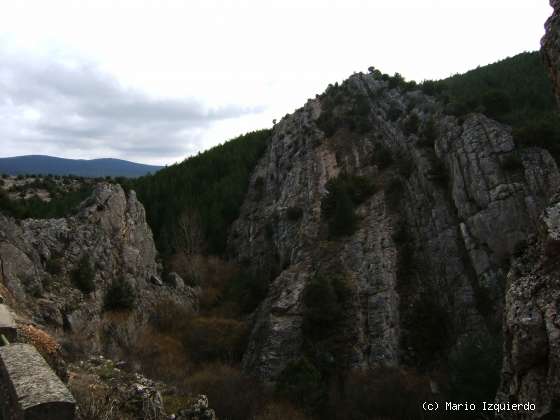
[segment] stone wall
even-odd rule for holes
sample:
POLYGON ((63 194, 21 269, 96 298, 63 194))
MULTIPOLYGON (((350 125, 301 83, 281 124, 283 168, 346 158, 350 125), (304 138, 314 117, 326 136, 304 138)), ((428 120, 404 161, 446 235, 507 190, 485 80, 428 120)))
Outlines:
POLYGON ((75 403, 74 399, 66 387, 51 369, 46 362, 33 346, 26 344, 11 344, 7 346, 0 347, 0 382, 2 386, 2 396, 1 401, 4 418, 16 420, 73 420, 75 415, 75 403))

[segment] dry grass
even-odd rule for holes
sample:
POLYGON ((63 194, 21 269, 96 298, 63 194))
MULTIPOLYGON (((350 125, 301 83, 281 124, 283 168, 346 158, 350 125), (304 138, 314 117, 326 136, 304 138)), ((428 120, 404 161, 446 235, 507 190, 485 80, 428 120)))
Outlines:
POLYGON ((80 370, 71 373, 69 387, 78 405, 77 420, 166 420, 167 416, 162 411, 158 401, 149 397, 141 398, 135 392, 131 392, 131 379, 125 375, 105 375, 104 371, 114 369, 110 366, 101 366, 93 372, 80 370))
POLYGON ((77 419, 82 420, 126 420, 118 410, 118 403, 115 398, 111 398, 111 394, 109 388, 101 384, 97 383, 95 375, 87 374, 71 374, 69 383, 70 389, 78 405, 77 419))
POLYGON ((151 327, 147 327, 134 346, 129 358, 135 360, 142 366, 142 370, 145 375, 152 378, 156 378, 171 383, 176 383, 182 380, 190 366, 188 356, 180 340, 172 335, 159 332, 151 327))
POLYGON ((150 321, 152 328, 135 347, 141 347, 152 346, 155 340, 161 340, 168 344, 167 352, 178 355, 180 351, 178 344, 182 344, 184 351, 189 355, 189 359, 195 362, 205 362, 215 360, 227 362, 234 362, 239 360, 244 349, 248 333, 248 329, 246 323, 238 320, 215 316, 196 316, 189 308, 179 305, 171 300, 166 300, 157 305, 150 321))
POLYGON ((193 312, 191 308, 177 303, 177 302, 171 299, 165 299, 157 303, 151 316, 150 321, 151 325, 158 331, 164 333, 171 333, 179 338, 182 331, 188 328, 190 320, 193 316, 193 312))
POLYGON ((35 347, 41 354, 45 355, 53 355, 59 353, 61 348, 57 341, 54 338, 44 331, 34 326, 29 324, 19 328, 18 334, 22 337, 24 341, 35 346, 35 347))
POLYGON ((121 324, 127 322, 130 316, 133 316, 133 313, 130 311, 105 311, 104 313, 103 311, 103 316, 102 321, 107 324, 113 323, 116 324, 121 324))
POLYGON ((422 418, 422 402, 432 399, 428 378, 417 374, 415 371, 385 367, 363 371, 354 371, 349 373, 345 381, 343 395, 334 387, 329 396, 329 411, 334 416, 330 418, 359 419, 365 418, 403 420, 422 418))
POLYGON ((21 341, 33 345, 59 377, 61 380, 66 381, 68 377, 68 373, 66 368, 66 364, 62 355, 62 347, 53 337, 44 331, 32 325, 26 325, 18 326, 18 335, 21 341))
POLYGON ((249 331, 245 322, 227 318, 211 317, 197 317, 192 319, 185 333, 184 345, 193 360, 200 362, 219 360, 223 362, 234 363, 240 360, 245 347, 249 331))
POLYGON ((185 389, 189 394, 194 395, 203 394, 208 396, 210 405, 216 412, 217 417, 221 419, 236 420, 246 420, 254 417, 254 415, 264 403, 264 396, 262 387, 254 380, 243 375, 239 369, 227 365, 215 363, 206 366, 186 378, 184 385, 185 389))
POLYGON ((190 406, 192 401, 192 397, 183 395, 163 395, 163 402, 165 410, 168 414, 175 414, 180 410, 190 406))

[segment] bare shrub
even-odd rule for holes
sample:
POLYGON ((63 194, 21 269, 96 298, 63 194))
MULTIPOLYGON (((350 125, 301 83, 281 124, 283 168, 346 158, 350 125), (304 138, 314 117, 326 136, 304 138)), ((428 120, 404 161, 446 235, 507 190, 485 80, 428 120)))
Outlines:
POLYGON ((253 379, 243 375, 240 370, 233 367, 222 364, 212 364, 205 367, 187 378, 185 386, 191 395, 203 394, 208 396, 210 405, 216 412, 217 418, 232 420, 244 420, 253 418, 255 413, 263 406, 264 392, 262 387, 253 379))
POLYGON ((177 227, 176 244, 178 249, 182 249, 185 254, 190 255, 197 253, 202 252, 206 249, 206 245, 205 234, 201 218, 199 213, 196 209, 187 208, 182 212, 177 221, 177 227))
POLYGON ((150 318, 150 322, 154 328, 158 330, 161 333, 171 333, 175 336, 180 337, 183 331, 188 328, 189 321, 193 316, 193 310, 189 307, 178 303, 172 299, 163 299, 165 300, 158 301, 154 308, 150 318))
POLYGON ((177 383, 181 381, 190 365, 187 353, 180 339, 172 334, 160 332, 151 327, 147 327, 142 333, 136 342, 128 358, 137 362, 141 367, 142 371, 146 376, 171 383, 177 383))
POLYGON ((244 322, 232 319, 213 317, 198 317, 191 320, 188 330, 185 333, 185 339, 184 343, 187 350, 192 359, 199 362, 219 360, 225 362, 234 362, 240 360, 245 347, 248 334, 248 330, 247 326, 244 322))
POLYGON ((184 279, 188 285, 195 286, 201 286, 202 292, 200 298, 200 306, 202 310, 212 308, 218 304, 228 284, 237 273, 238 269, 235 264, 226 261, 216 256, 207 256, 196 254, 189 255, 185 253, 177 253, 168 260, 167 265, 168 271, 175 271, 184 279))
POLYGON ((116 398, 112 398, 107 388, 93 385, 93 379, 87 376, 82 377, 78 377, 71 382, 71 390, 78 406, 77 415, 77 420, 125 420, 119 412, 118 407, 118 402, 116 398))
POLYGON ((421 418, 424 414, 422 410, 422 402, 432 399, 428 378, 420 376, 412 371, 394 368, 385 367, 363 371, 354 371, 349 373, 344 382, 344 392, 340 393, 337 388, 332 389, 329 400, 331 405, 329 410, 334 418, 342 418, 350 420, 356 420, 379 419, 383 418, 397 420, 404 420, 421 418))

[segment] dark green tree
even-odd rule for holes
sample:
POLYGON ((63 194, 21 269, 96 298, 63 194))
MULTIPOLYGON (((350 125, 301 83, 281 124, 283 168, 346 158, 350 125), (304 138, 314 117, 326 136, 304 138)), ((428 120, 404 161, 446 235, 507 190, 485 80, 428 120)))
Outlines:
POLYGON ((451 398, 456 401, 470 401, 474 402, 489 401, 493 401, 500 381, 501 355, 501 345, 498 337, 491 337, 482 336, 478 337, 471 337, 461 344, 459 348, 450 354, 449 360, 450 392, 451 398))
POLYGON ((130 283, 121 277, 119 277, 110 284, 105 294, 103 304, 105 310, 129 310, 133 308, 136 300, 136 293, 130 283))
POLYGON ((82 256, 77 265, 71 274, 71 279, 75 286, 85 294, 89 294, 95 290, 95 273, 89 258, 87 255, 82 256))
POLYGON ((130 183, 130 187, 136 190, 139 198, 146 208, 147 218, 152 229, 158 250, 165 256, 171 255, 181 249, 182 241, 177 235, 183 230, 178 225, 185 210, 198 215, 198 221, 206 251, 211 254, 220 254, 225 251, 228 228, 237 217, 248 188, 250 175, 257 161, 264 151, 271 134, 270 130, 261 130, 244 135, 185 160, 181 163, 167 167, 152 175, 142 177, 130 183))
POLYGON ((279 376, 276 387, 277 392, 286 398, 302 407, 312 410, 318 406, 325 397, 326 392, 325 385, 322 380, 321 375, 317 368, 304 357, 288 362, 288 364, 279 376))

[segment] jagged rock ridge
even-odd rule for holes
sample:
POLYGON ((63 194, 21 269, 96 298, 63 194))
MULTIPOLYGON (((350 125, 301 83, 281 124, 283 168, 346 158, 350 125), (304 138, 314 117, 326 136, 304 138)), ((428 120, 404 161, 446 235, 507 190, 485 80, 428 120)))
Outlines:
POLYGON ((146 222, 144 209, 133 191, 126 193, 119 185, 98 184, 92 197, 83 203, 77 215, 60 219, 34 219, 16 220, 0 214, 0 283, 5 289, 3 294, 9 304, 22 318, 31 320, 64 338, 71 344, 80 345, 90 354, 103 353, 119 357, 120 351, 130 345, 148 320, 150 312, 156 303, 165 299, 171 299, 186 305, 196 305, 196 297, 192 289, 180 285, 176 288, 163 284, 160 278, 160 269, 156 261, 156 251, 150 228, 146 222), (117 279, 128 282, 137 297, 132 311, 125 317, 110 317, 103 308, 104 296, 112 282, 117 279), (72 283, 72 273, 84 256, 89 257, 94 273, 93 285, 95 290, 88 294, 82 292, 72 283))
POLYGON ((444 106, 419 91, 395 87, 372 75, 355 74, 339 87, 334 87, 278 123, 267 151, 252 176, 249 193, 231 233, 230 247, 240 260, 271 281, 268 296, 255 314, 253 331, 244 360, 245 368, 265 379, 275 379, 291 360, 301 355, 304 338, 302 332, 305 287, 315 276, 342 275, 351 289, 351 298, 344 308, 340 353, 334 356, 346 368, 410 364, 429 365, 468 335, 498 333, 501 325, 500 315, 508 257, 534 231, 539 215, 560 183, 556 164, 547 151, 535 148, 516 149, 509 128, 476 113, 460 119, 445 114, 444 106), (350 235, 332 240, 320 205, 326 194, 327 182, 341 174, 366 177, 377 186, 376 192, 356 207, 357 230, 350 235), (361 120, 325 128, 325 121, 343 121, 348 109, 360 105, 361 120), (428 312, 440 314, 436 329, 431 319, 421 318, 428 312), (384 149, 390 152, 392 164, 381 163, 384 149), (288 216, 293 208, 302 210, 299 219, 288 216))

